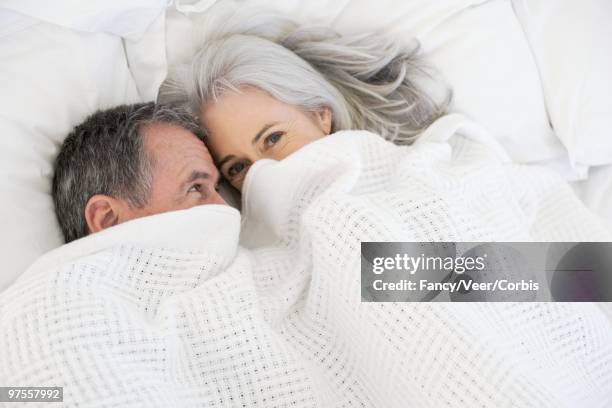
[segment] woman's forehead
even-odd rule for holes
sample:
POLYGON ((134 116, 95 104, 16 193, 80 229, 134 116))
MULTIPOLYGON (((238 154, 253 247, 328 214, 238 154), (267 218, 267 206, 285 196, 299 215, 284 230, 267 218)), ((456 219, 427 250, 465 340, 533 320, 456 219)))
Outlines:
POLYGON ((299 111, 297 107, 281 102, 263 91, 252 88, 239 92, 229 91, 217 99, 217 101, 206 104, 202 107, 201 115, 204 125, 212 136, 220 135, 253 133, 253 137, 258 129, 270 123, 287 121, 292 120, 299 111))

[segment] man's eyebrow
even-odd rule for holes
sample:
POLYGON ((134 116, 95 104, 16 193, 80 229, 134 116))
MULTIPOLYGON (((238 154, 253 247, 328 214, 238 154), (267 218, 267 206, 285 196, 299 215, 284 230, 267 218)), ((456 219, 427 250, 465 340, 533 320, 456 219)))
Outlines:
POLYGON ((200 179, 207 179, 211 178, 211 174, 209 172, 203 171, 193 170, 190 174, 186 181, 182 183, 183 186, 200 179))
POLYGON ((253 145, 256 144, 263 134, 266 131, 273 126, 279 123, 280 122, 274 122, 272 123, 266 124, 255 136, 252 140, 252 142, 251 142, 253 145))
POLYGON ((203 171, 192 171, 188 179, 189 182, 196 181, 194 180, 201 179, 206 179, 211 177, 210 173, 203 171))

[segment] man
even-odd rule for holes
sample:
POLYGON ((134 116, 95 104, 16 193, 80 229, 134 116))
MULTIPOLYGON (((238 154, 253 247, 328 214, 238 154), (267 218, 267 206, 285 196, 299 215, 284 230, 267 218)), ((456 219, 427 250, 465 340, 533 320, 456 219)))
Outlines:
POLYGON ((87 235, 136 218, 206 204, 226 204, 217 191, 219 174, 205 145, 197 124, 189 114, 179 109, 156 105, 152 102, 132 105, 124 105, 95 113, 74 129, 65 141, 56 160, 52 191, 57 217, 66 241, 70 242, 87 235))

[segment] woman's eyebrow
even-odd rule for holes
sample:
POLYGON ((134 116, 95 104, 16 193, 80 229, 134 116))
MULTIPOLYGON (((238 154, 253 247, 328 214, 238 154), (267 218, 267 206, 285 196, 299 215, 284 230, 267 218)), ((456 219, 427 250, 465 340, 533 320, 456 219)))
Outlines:
POLYGON ((279 123, 280 122, 273 122, 268 124, 267 124, 264 126, 262 128, 255 136, 252 140, 252 142, 251 142, 253 145, 256 144, 263 134, 266 131, 273 126, 279 123))
POLYGON ((217 163, 217 164, 218 169, 222 169, 221 168, 224 164, 230 160, 234 159, 237 157, 231 154, 225 157, 217 163))

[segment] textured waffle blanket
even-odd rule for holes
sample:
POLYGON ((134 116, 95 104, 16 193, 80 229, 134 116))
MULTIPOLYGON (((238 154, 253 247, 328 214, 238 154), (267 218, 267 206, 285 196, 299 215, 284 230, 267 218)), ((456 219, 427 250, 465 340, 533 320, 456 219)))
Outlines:
POLYGON ((612 405, 612 324, 595 304, 547 303, 360 303, 360 241, 566 241, 610 240, 609 232, 579 203, 564 183, 545 170, 510 163, 502 150, 488 140, 485 133, 456 115, 438 120, 412 147, 398 147, 364 131, 341 132, 309 145, 281 162, 261 161, 252 167, 245 184, 243 217, 231 207, 211 205, 134 220, 64 246, 40 258, 14 285, 0 295, 0 384, 20 386, 63 386, 65 406, 220 407, 555 407, 608 407, 612 405))

